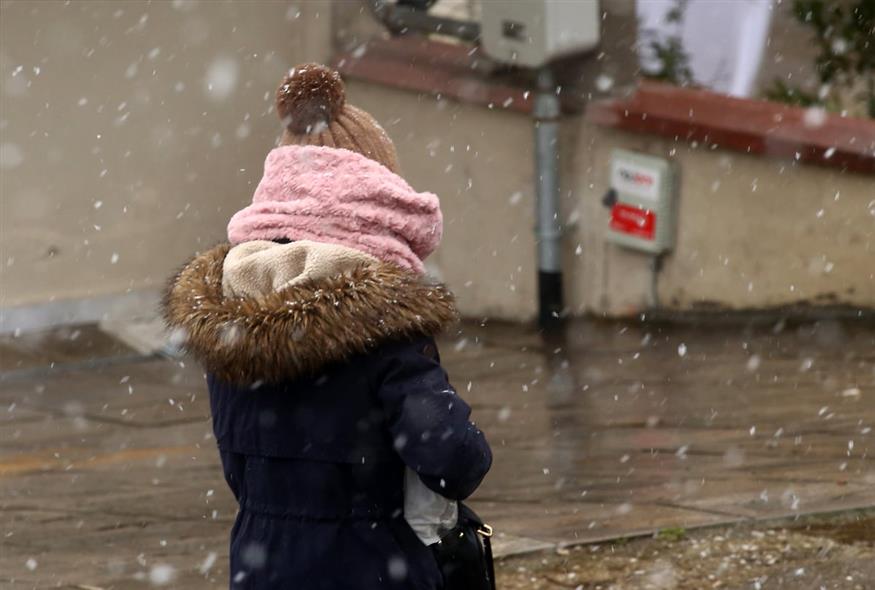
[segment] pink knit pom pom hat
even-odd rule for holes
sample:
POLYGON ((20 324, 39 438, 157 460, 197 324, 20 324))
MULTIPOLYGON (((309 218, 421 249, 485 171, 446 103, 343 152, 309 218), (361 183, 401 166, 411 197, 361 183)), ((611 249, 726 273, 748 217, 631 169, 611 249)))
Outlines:
POLYGON ((424 271, 422 262, 439 244, 442 233, 442 218, 438 199, 433 193, 416 193, 399 174, 395 147, 385 132, 368 113, 346 103, 344 87, 339 74, 323 66, 311 64, 292 69, 277 91, 277 110, 286 127, 280 146, 270 152, 265 162, 264 175, 256 189, 252 204, 235 214, 228 225, 228 237, 232 244, 263 239, 310 240, 347 246, 419 273, 424 271))

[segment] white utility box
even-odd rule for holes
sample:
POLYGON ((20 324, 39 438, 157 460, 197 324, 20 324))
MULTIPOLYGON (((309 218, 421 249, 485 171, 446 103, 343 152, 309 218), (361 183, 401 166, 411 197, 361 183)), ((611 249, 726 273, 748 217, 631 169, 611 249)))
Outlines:
POLYGON ((615 193, 615 199, 612 205, 607 235, 608 240, 635 249, 657 254, 671 250, 674 246, 676 207, 676 190, 675 169, 667 159, 623 150, 613 150, 611 161, 611 188, 615 193))
POLYGON ((601 13, 598 0, 512 0, 508 1, 488 0, 481 3, 481 34, 482 46, 487 55, 500 62, 525 67, 538 68, 557 58, 593 49, 599 43, 601 13))

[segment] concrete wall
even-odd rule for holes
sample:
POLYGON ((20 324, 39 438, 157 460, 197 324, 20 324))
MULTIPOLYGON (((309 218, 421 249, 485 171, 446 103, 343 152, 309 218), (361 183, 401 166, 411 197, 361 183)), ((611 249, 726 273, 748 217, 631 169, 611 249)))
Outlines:
MULTIPOLYGON (((608 214, 599 201, 607 189, 609 153, 618 146, 674 159, 681 172, 678 244, 656 281, 655 299, 671 309, 770 307, 801 303, 875 306, 875 269, 870 261, 873 251, 873 179, 827 169, 721 151, 706 151, 688 145, 596 127, 579 117, 565 119, 561 148, 566 296, 570 311, 625 315, 648 309, 655 300, 651 258, 610 244, 603 239, 608 214)), ((458 292, 463 311, 469 315, 531 320, 536 304, 532 143, 531 121, 522 116, 405 93, 359 82, 350 84, 351 99, 386 122, 396 140, 406 175, 416 187, 439 193, 446 218, 446 239, 431 263, 458 292)), ((787 6, 776 7, 760 77, 761 89, 780 76, 810 86, 814 80, 810 32, 794 20, 787 6)), ((604 0, 605 24, 598 68, 577 68, 584 91, 601 72, 621 87, 634 79, 634 3, 630 0, 604 0)), ((342 5, 335 7, 339 46, 357 47, 374 29, 360 14, 342 5)))
POLYGON ((618 147, 670 158, 677 163, 680 174, 677 245, 657 279, 656 299, 667 309, 750 309, 802 304, 840 304, 875 307, 875 178, 813 166, 799 166, 792 162, 716 150, 645 136, 628 134, 580 123, 579 136, 566 142, 572 164, 564 186, 574 194, 564 202, 567 209, 579 211, 582 222, 568 234, 568 252, 576 241, 582 245, 583 255, 569 266, 569 299, 573 310, 623 315, 642 311, 652 305, 651 257, 610 244, 603 238, 608 216, 599 199, 607 186, 610 152, 618 147))
MULTIPOLYGON (((634 314, 650 308, 653 303, 651 257, 607 243, 604 236, 609 215, 600 202, 609 185, 609 160, 613 148, 630 149, 675 160, 680 173, 677 245, 657 279, 657 299, 666 309, 745 309, 806 303, 875 306, 875 235, 873 178, 774 159, 696 147, 690 144, 604 129, 576 117, 564 119, 562 142, 562 220, 565 225, 564 258, 567 303, 572 313, 634 314)), ((430 263, 457 292, 466 315, 531 320, 536 306, 532 140, 531 120, 523 116, 424 97, 354 82, 348 88, 352 100, 384 121, 397 143, 404 172, 416 188, 439 193, 446 220, 445 240, 430 263)))
POLYGON ((441 199, 445 228, 442 245, 429 260, 429 268, 456 290, 468 315, 527 319, 535 299, 535 286, 530 279, 535 251, 532 231, 532 133, 526 118, 505 111, 493 110, 398 91, 374 85, 352 82, 346 85, 350 101, 370 112, 385 125, 396 144, 404 175, 416 189, 435 191, 441 199))
MULTIPOLYGON (((329 59, 334 33, 358 44, 355 22, 331 23, 345 4, 322 2, 132 2, 2 2, 0 39, 0 308, 46 303, 58 299, 93 298, 86 315, 110 304, 108 297, 157 289, 172 269, 197 249, 222 240, 228 217, 249 199, 280 128, 271 107, 272 92, 284 69, 300 61, 329 59)), ((873 306, 872 179, 767 159, 701 149, 594 127, 575 117, 563 125, 562 154, 563 217, 567 296, 571 312, 634 313, 650 305, 651 277, 648 258, 604 243, 605 212, 598 202, 607 186, 607 158, 615 146, 675 157, 682 171, 678 246, 658 280, 658 299, 676 310, 708 303, 736 308, 778 305, 802 301, 830 301, 873 306)), ((464 314, 523 320, 533 318, 536 303, 531 120, 523 116, 351 81, 348 90, 351 101, 374 113, 396 140, 405 174, 414 187, 439 193, 446 216, 446 238, 430 264, 457 292, 464 314)), ((620 85, 626 78, 629 47, 623 40, 601 60, 620 85)), ((633 29, 629 0, 606 4, 620 40, 633 29)), ((773 41, 783 52, 794 43, 773 41)))
POLYGON ((281 128, 272 110, 274 89, 287 68, 304 60, 326 60, 330 53, 330 7, 327 2, 239 2, 175 0, 171 2, 3 1, 0 19, 0 144, 0 203, 0 308, 58 299, 91 297, 159 286, 171 270, 195 250, 222 240, 228 216, 250 199, 265 157, 281 128))

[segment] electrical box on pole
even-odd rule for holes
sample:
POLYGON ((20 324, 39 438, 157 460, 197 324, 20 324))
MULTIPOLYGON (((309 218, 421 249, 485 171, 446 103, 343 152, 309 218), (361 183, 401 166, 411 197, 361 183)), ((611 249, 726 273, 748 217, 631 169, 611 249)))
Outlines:
POLYGON ((598 0, 520 0, 516 1, 486 1, 481 3, 481 34, 482 46, 487 55, 500 62, 530 68, 539 68, 558 58, 591 50, 597 46, 600 36, 601 14, 598 0))
POLYGON ((539 324, 546 329, 558 325, 564 313, 561 249, 562 230, 559 215, 560 188, 559 179, 559 129, 561 113, 558 85, 550 68, 551 61, 573 54, 586 52, 598 46, 600 37, 601 13, 598 0, 526 0, 501 2, 481 2, 481 42, 483 50, 490 58, 505 64, 537 70, 537 90, 533 105, 535 156, 535 186, 537 260, 538 268, 539 324))
POLYGON ((559 325, 564 315, 561 246, 559 163, 560 87, 551 69, 551 61, 593 50, 599 44, 602 16, 599 0, 488 0, 480 3, 481 18, 479 23, 462 21, 428 14, 428 9, 434 2, 430 0, 391 3, 384 0, 366 0, 372 11, 395 35, 416 31, 453 36, 469 42, 479 42, 486 56, 499 63, 537 71, 537 87, 533 102, 535 169, 535 193, 537 258, 538 270, 539 324, 546 329, 559 325))

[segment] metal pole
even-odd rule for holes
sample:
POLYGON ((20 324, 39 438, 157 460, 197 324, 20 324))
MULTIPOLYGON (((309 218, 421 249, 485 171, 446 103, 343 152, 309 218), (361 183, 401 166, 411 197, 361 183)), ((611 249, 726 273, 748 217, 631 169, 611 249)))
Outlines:
POLYGON ((538 271, 539 323, 542 328, 552 328, 560 322, 563 308, 561 261, 560 249, 561 243, 561 227, 559 219, 559 126, 560 104, 553 75, 547 66, 538 71, 538 85, 533 107, 535 123, 536 209, 536 237, 538 253, 538 271))

